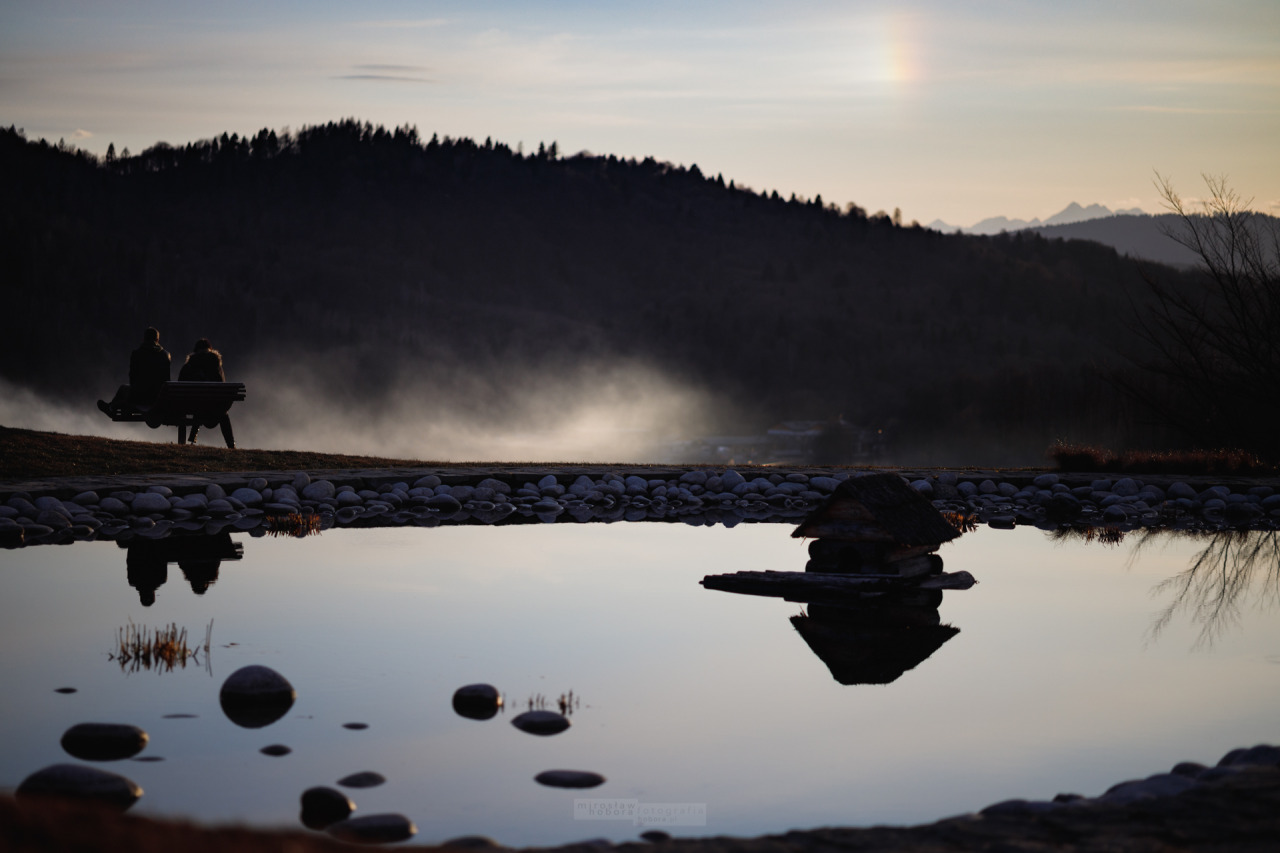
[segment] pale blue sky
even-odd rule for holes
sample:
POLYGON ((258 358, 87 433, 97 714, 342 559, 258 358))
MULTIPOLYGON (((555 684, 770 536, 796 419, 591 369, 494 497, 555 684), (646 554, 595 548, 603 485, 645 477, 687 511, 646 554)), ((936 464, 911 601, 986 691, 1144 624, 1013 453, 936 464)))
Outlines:
POLYGON ((754 188, 902 212, 905 218, 966 225, 987 216, 1045 217, 1073 201, 1159 210, 1152 170, 1169 175, 1186 197, 1198 195, 1201 173, 1222 174, 1259 208, 1280 214, 1280 2, 1269 0, 1127 2, 665 2, 626 4, 602 2, 208 2, 7 1, 0 5, 0 122, 102 153, 110 143, 136 151, 162 140, 176 145, 226 132, 250 133, 352 117, 387 125, 415 124, 421 132, 535 145, 556 140, 564 154, 584 150, 691 164, 754 188))

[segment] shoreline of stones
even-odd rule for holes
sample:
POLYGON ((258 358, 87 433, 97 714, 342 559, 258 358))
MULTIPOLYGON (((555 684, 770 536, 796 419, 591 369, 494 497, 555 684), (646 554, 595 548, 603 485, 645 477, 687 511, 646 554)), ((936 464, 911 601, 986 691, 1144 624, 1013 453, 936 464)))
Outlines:
POLYGON ((1078 808, 1098 804, 1122 805, 1145 800, 1175 796, 1202 785, 1261 770, 1280 770, 1280 746, 1261 744, 1250 748, 1236 748, 1224 755, 1215 766, 1210 767, 1194 762, 1180 762, 1167 772, 1152 775, 1142 779, 1128 780, 1113 785, 1096 798, 1072 793, 1060 793, 1051 800, 1035 800, 1013 799, 996 803, 977 812, 976 816, 1013 816, 1042 814, 1065 808, 1078 808))
MULTIPOLYGON (((317 531, 336 527, 574 522, 661 521, 730 527, 742 522, 795 523, 824 502, 844 478, 872 472, 847 471, 819 474, 773 470, 748 476, 729 468, 687 470, 648 477, 633 473, 512 475, 407 475, 402 471, 351 477, 315 477, 305 472, 261 475, 224 483, 190 478, 147 478, 132 488, 101 486, 63 497, 53 492, 8 491, 0 508, 0 546, 9 547, 102 539, 123 541, 185 533, 217 533, 230 528, 260 536, 272 530, 272 518, 308 517, 317 531)), ((1202 530, 1233 528, 1272 530, 1280 527, 1280 493, 1271 485, 1194 485, 1186 480, 1166 479, 1163 485, 1132 477, 1083 479, 1050 472, 1024 477, 972 476, 946 470, 935 474, 900 476, 940 510, 960 514, 999 529, 1029 524, 1045 530, 1065 526, 1162 527, 1202 530)))

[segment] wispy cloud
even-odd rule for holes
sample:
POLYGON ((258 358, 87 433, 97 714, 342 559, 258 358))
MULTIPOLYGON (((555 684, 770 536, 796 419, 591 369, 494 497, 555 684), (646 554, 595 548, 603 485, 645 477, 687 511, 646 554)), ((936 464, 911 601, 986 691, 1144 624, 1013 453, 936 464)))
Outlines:
POLYGON ((92 138, 95 135, 90 131, 78 128, 70 134, 70 138, 74 140, 79 140, 92 138))
POLYGON ((421 66, 390 64, 362 64, 353 66, 354 73, 338 76, 334 79, 381 81, 422 83, 430 81, 429 77, 419 76, 428 69, 421 66))
POLYGON ((405 82, 421 83, 430 82, 425 78, 411 77, 398 75, 376 74, 364 73, 366 74, 358 74, 340 75, 334 78, 335 79, 378 81, 405 82))

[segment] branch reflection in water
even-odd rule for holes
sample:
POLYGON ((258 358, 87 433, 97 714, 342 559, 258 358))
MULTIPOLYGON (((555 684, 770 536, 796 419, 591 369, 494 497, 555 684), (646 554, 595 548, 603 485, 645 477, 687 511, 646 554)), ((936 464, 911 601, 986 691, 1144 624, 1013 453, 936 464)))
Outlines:
POLYGON ((1128 541, 1133 545, 1125 566, 1132 567, 1143 553, 1179 539, 1203 540, 1205 544, 1193 557, 1187 568, 1155 585, 1150 593, 1157 598, 1168 596, 1172 599, 1155 617, 1147 632, 1148 642, 1154 642, 1179 613, 1187 613, 1200 630, 1193 648, 1207 648, 1239 621, 1241 609, 1253 601, 1260 609, 1280 605, 1280 536, 1277 531, 1229 529, 1217 531, 1168 529, 1145 529, 1129 532, 1105 528, 1068 528, 1053 532, 1049 538, 1055 541, 1077 538, 1114 546, 1128 541))

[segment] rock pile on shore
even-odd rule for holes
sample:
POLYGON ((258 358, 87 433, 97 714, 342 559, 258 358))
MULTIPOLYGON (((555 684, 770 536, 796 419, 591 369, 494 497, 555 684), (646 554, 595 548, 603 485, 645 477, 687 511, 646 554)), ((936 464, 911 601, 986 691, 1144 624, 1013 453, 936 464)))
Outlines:
MULTIPOLYGON (((248 479, 237 483, 167 485, 157 482, 136 489, 108 488, 88 490, 67 497, 11 491, 0 506, 0 545, 10 547, 81 540, 163 536, 170 532, 262 531, 272 517, 299 515, 318 518, 318 527, 512 523, 521 522, 655 520, 731 526, 742 521, 794 522, 823 502, 842 480, 859 473, 842 471, 827 475, 774 471, 747 476, 735 470, 695 470, 652 478, 610 472, 599 476, 548 473, 538 478, 476 476, 465 482, 431 473, 409 479, 367 474, 344 482, 300 473, 248 479)), ((1028 525, 1049 529, 1065 524, 1215 528, 1230 526, 1269 529, 1280 527, 1280 496, 1272 486, 1192 485, 1185 481, 1148 482, 1130 477, 1070 482, 1055 472, 1020 478, 977 478, 946 472, 903 478, 941 510, 971 515, 995 528, 1028 525)))

